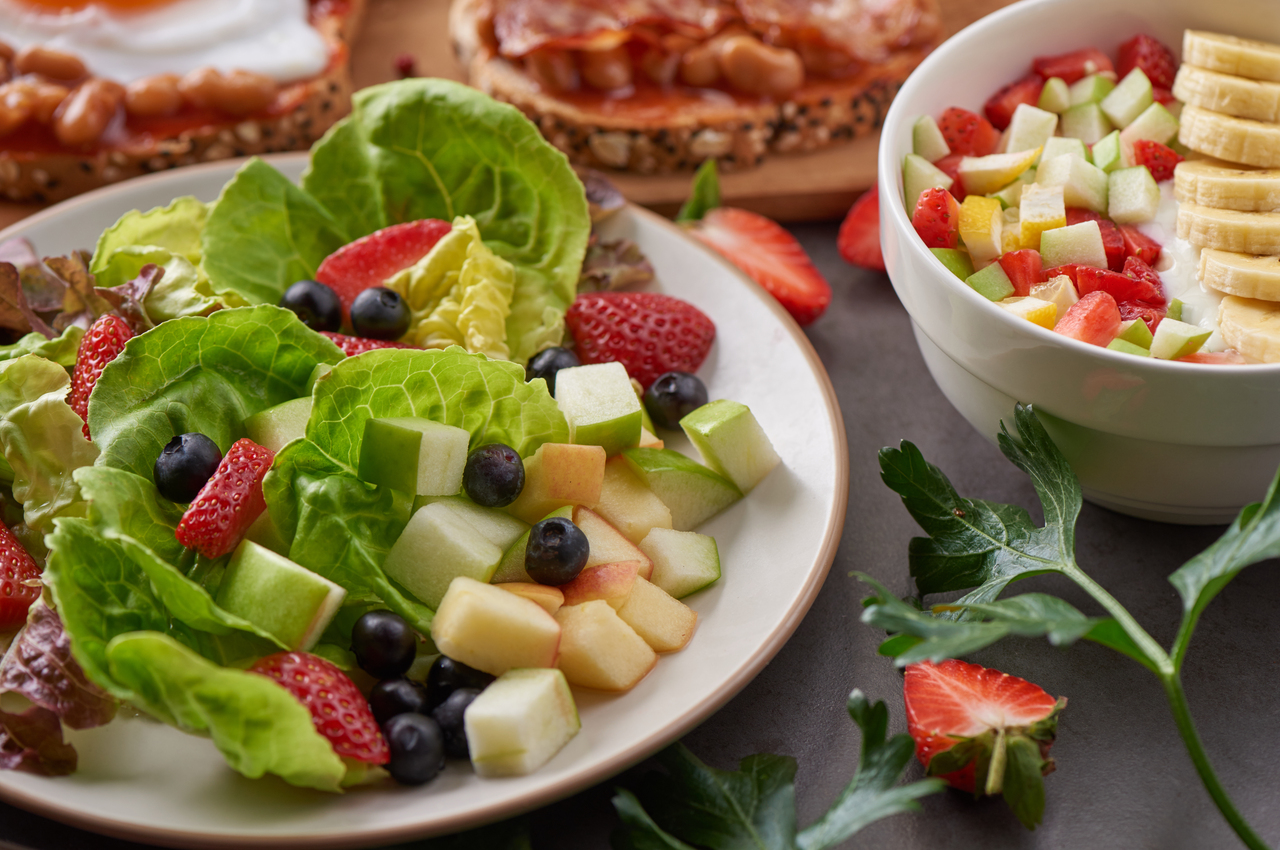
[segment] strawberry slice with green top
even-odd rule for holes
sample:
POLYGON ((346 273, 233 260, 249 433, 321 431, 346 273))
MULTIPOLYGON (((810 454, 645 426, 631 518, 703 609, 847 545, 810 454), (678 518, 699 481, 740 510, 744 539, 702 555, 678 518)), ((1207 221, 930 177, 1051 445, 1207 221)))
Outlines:
MULTIPOLYGON (((831 290, 828 283, 793 236, 779 224, 759 214, 732 207, 718 207, 707 212, 702 219, 692 224, 689 232, 705 244, 716 250, 769 292, 802 325, 810 323, 823 314, 831 299, 831 290)), ((878 211, 875 216, 876 253, 878 256, 878 211)))
POLYGON ((954 659, 935 664, 928 661, 910 665, 905 669, 904 694, 909 733, 916 742, 916 754, 931 776, 939 776, 954 787, 980 796, 1002 794, 1022 823, 1031 829, 1042 820, 1044 801, 1042 777, 1053 771, 1054 763, 1047 753, 1056 737, 1057 718, 1067 700, 1056 699, 1031 682, 991 669, 954 659))
POLYGON ((390 277, 416 263, 430 252, 440 239, 451 231, 451 223, 433 219, 423 219, 390 226, 347 244, 326 258, 317 269, 316 280, 330 287, 342 302, 344 317, 348 316, 351 305, 359 293, 371 287, 380 286, 390 277))
POLYGON ((0 522, 0 633, 11 631, 25 624, 28 609, 41 595, 40 579, 41 569, 31 556, 8 528, 0 522))
POLYGON ((184 547, 193 548, 208 558, 215 558, 232 553, 247 530, 266 508, 262 482, 275 457, 272 451, 245 438, 234 443, 218 465, 217 469, 186 510, 175 531, 176 538, 184 547))
POLYGON ((89 397, 105 366, 120 354, 129 340, 135 335, 123 318, 113 314, 106 314, 97 319, 85 334, 79 346, 72 378, 66 401, 84 422, 83 433, 86 439, 91 439, 87 419, 89 397))

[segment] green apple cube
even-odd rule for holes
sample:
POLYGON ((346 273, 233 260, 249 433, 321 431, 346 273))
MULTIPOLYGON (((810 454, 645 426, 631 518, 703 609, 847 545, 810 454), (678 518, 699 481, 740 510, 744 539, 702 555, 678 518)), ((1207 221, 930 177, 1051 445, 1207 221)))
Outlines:
POLYGON ((677 599, 685 597, 717 581, 722 576, 717 545, 713 537, 694 532, 660 528, 653 528, 638 546, 653 563, 653 571, 649 581, 677 599))
POLYGON ((1057 77, 1052 77, 1045 81, 1037 106, 1039 109, 1051 112, 1059 115, 1071 106, 1070 90, 1064 79, 1057 77))
POLYGON ((1107 135, 1113 128, 1111 123, 1097 103, 1085 103, 1070 108, 1062 114, 1060 124, 1061 136, 1077 138, 1087 145, 1092 145, 1107 135))
POLYGON ((243 540, 233 553, 220 583, 215 601, 220 607, 269 633, 292 651, 306 651, 313 647, 340 607, 346 595, 345 589, 335 583, 252 541, 243 540))
POLYGON ((643 403, 644 393, 644 387, 635 379, 631 377, 630 382, 637 397, 641 403, 641 417, 642 429, 649 432, 649 434, 656 434, 656 429, 649 414, 643 403))
POLYGON ((965 280, 967 284, 985 298, 994 302, 998 302, 1014 294, 1015 288, 1006 273, 998 262, 992 262, 965 280))
POLYGON ((732 482, 706 467, 675 451, 666 449, 632 448, 623 452, 623 456, 631 469, 671 512, 673 528, 684 531, 692 530, 741 498, 743 493, 732 482))
POLYGON ((403 586, 428 607, 436 610, 455 576, 464 576, 488 583, 503 557, 503 550, 488 539, 449 505, 434 502, 415 512, 402 533, 390 549, 383 564, 384 572, 403 586))
POLYGON ((1075 106, 1087 103, 1098 103, 1115 89, 1115 81, 1110 77, 1103 74, 1093 74, 1078 80, 1069 87, 1070 105, 1075 106))
MULTIPOLYGON (((532 578, 528 574, 525 567, 529 531, 527 530, 505 549, 497 568, 489 580, 495 584, 509 582, 531 582, 532 578)), ((572 520, 575 506, 569 505, 550 512, 544 519, 556 517, 572 520)))
POLYGON ((913 143, 913 153, 921 157, 930 163, 934 163, 951 153, 950 149, 934 118, 928 115, 921 115, 913 125, 912 137, 913 143))
POLYGON ((903 172, 904 192, 904 202, 909 215, 913 214, 920 195, 930 188, 950 189, 954 182, 950 176, 922 157, 914 154, 908 154, 904 160, 903 172))
POLYGON ((1178 359, 1198 351, 1211 335, 1211 331, 1167 317, 1157 326, 1151 345, 1150 352, 1152 357, 1168 360, 1178 359))
POLYGON ((734 483, 744 494, 749 492, 781 461, 769 439, 748 407, 735 401, 720 399, 701 406, 681 419, 679 425, 699 452, 705 465, 734 483))
POLYGON ((561 369, 557 374, 555 401, 569 423, 571 443, 582 445, 598 445, 604 447, 607 455, 611 456, 638 444, 642 425, 642 406, 635 394, 624 366, 616 361, 561 369))
POLYGON ((288 443, 305 435, 306 426, 312 409, 312 399, 310 395, 284 402, 253 415, 244 421, 246 436, 254 442, 278 454, 288 443))
POLYGON ((1099 226, 1096 221, 1086 221, 1076 224, 1044 231, 1041 235, 1040 250, 1044 268, 1054 268, 1068 264, 1080 264, 1106 269, 1108 264, 1099 226))
POLYGON ((415 495, 454 495, 460 491, 471 436, 466 430, 427 419, 407 418, 366 419, 361 446, 358 476, 361 480, 415 495))
POLYGON ((1001 202, 1002 207, 1006 210, 1020 206, 1023 187, 1036 181, 1037 168, 1031 167, 1020 175, 1000 191, 988 195, 1001 202))
POLYGON ((963 281, 973 273, 973 265, 968 252, 960 249, 930 248, 930 252, 951 272, 963 281))
POLYGON ((464 496, 421 496, 414 500, 414 512, 428 505, 437 503, 454 512, 477 530, 488 540, 504 551, 518 539, 529 531, 530 525, 500 509, 485 507, 477 504, 464 496))
POLYGON ((1150 357, 1151 353, 1148 349, 1117 337, 1110 342, 1107 346, 1108 349, 1131 355, 1146 357, 1150 357))
MULTIPOLYGON (((1147 140, 1165 144, 1177 134, 1180 122, 1161 103, 1153 103, 1118 134, 1123 150, 1131 152, 1135 141, 1147 140)), ((1133 161, 1130 155, 1129 162, 1133 161)))
POLYGON ((525 775, 538 769, 553 757, 580 730, 580 720, 571 691, 563 673, 556 668, 524 668, 507 671, 483 690, 466 709, 464 715, 465 734, 473 767, 477 775, 484 777, 525 775))
POLYGON ((1149 350, 1152 340, 1152 334, 1146 322, 1141 319, 1130 319, 1122 322, 1120 330, 1116 338, 1141 347, 1149 350))
POLYGON ((314 368, 309 378, 306 390, 306 395, 311 396, 317 383, 328 375, 333 369, 332 364, 322 363, 318 363, 314 368))
POLYGON ((1108 216, 1118 224, 1129 224, 1149 221, 1155 218, 1161 199, 1159 188, 1150 171, 1144 165, 1114 170, 1109 175, 1108 200, 1108 216))
POLYGON ((1152 86, 1148 78, 1140 68, 1135 67, 1099 104, 1103 112, 1115 127, 1125 128, 1149 107, 1154 102, 1152 86))
POLYGON ((1105 172, 1109 173, 1123 166, 1122 146, 1120 140, 1120 131, 1114 130, 1092 145, 1091 158, 1094 165, 1105 172))
POLYGON ((1082 158, 1071 155, 1062 155, 1042 161, 1037 171, 1036 183, 1045 186, 1063 186, 1064 203, 1068 207, 1084 208, 1099 213, 1107 212, 1108 174, 1082 158))
POLYGON ((1169 318, 1177 321, 1181 321, 1183 317, 1183 311, 1184 303, 1179 299, 1176 298, 1171 300, 1166 315, 1169 318))
POLYGON ((1004 149, 1008 153, 1013 153, 1041 148, 1049 138, 1054 135, 1058 124, 1058 116, 1054 113, 1023 103, 1016 108, 1007 131, 1007 142, 1004 149))
POLYGON ((1057 156, 1068 155, 1077 157, 1082 160, 1089 162, 1088 149, 1082 141, 1076 138, 1055 136, 1046 141, 1041 156, 1042 163, 1057 156))

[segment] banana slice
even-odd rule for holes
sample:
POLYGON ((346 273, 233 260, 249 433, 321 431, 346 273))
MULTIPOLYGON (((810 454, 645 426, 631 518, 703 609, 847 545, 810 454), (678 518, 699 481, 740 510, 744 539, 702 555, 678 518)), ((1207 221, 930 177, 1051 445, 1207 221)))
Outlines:
POLYGON ((1280 124, 1266 123, 1229 116, 1186 104, 1180 115, 1179 141, 1191 149, 1221 159, 1266 168, 1280 167, 1280 124))
POLYGON ((1174 188, 1177 201, 1215 208, 1248 212, 1280 212, 1280 169, 1262 170, 1211 159, 1182 161, 1175 169, 1174 188))
POLYGON ((1256 80, 1280 82, 1280 47, 1272 44, 1202 31, 1187 30, 1184 35, 1182 62, 1222 73, 1231 74, 1256 80))
POLYGON ((1280 304, 1228 295, 1222 300, 1219 311, 1219 324, 1222 337, 1229 347, 1234 348, 1247 357, 1266 363, 1280 362, 1280 304))
POLYGON ((1200 248, 1212 248, 1239 253, 1259 255, 1280 254, 1280 213, 1223 210, 1180 202, 1177 215, 1177 235, 1200 248))
POLYGON ((1257 81, 1183 64, 1178 71, 1172 91, 1173 95, 1184 103, 1236 117, 1268 122, 1280 122, 1280 83, 1257 81))
POLYGON ((1257 256, 1205 248, 1200 253, 1199 278, 1205 286, 1220 292, 1245 298, 1273 301, 1280 301, 1280 256, 1257 256))

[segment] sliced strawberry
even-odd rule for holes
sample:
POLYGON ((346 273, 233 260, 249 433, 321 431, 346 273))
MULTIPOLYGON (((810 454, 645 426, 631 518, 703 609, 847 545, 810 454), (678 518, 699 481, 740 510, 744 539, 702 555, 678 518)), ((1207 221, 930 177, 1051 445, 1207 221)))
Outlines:
POLYGON ((1153 100, 1158 103, 1167 107, 1176 102, 1176 98, 1173 94, 1170 89, 1158 86, 1152 86, 1152 92, 1153 100))
POLYGON ((1177 362, 1196 363, 1210 365, 1246 365, 1248 361, 1237 351, 1232 349, 1219 352, 1207 352, 1201 351, 1179 358, 1177 362))
POLYGON ((348 244, 337 250, 322 262, 316 272, 316 280, 327 285, 334 290, 342 304, 345 317, 356 296, 365 289, 380 285, 398 272, 414 264, 428 253, 442 237, 450 232, 451 226, 448 222, 432 219, 424 219, 389 226, 348 244))
POLYGON ((1066 218, 1068 226, 1086 221, 1094 221, 1098 224, 1108 262, 1108 269, 1119 272, 1122 268, 1125 256, 1123 239, 1116 224, 1093 211, 1081 208, 1067 207, 1066 212, 1066 218))
POLYGON ((1150 171, 1156 182, 1162 182, 1173 178, 1176 165, 1185 159, 1167 146, 1151 140, 1139 140, 1134 143, 1133 156, 1134 164, 1146 166, 1150 171))
POLYGON ((1038 74, 1032 73, 1015 82, 1004 87, 995 93, 984 105, 984 113, 994 127, 1000 130, 1007 129, 1012 119, 1013 114, 1019 104, 1037 105, 1045 81, 1038 74))
POLYGON ((927 247, 934 248, 955 248, 958 243, 959 204, 947 190, 939 188, 930 188, 921 194, 912 217, 912 225, 927 247))
POLYGON ((938 126, 953 155, 984 156, 995 152, 1000 140, 1000 134, 991 123, 980 115, 958 107, 951 107, 945 111, 938 122, 938 126))
POLYGON ((175 536, 183 546, 195 549, 210 559, 232 553, 249 527, 266 508, 261 482, 275 459, 272 451, 246 438, 234 443, 218 465, 217 469, 187 509, 176 529, 175 536))
POLYGON ((1125 257, 1136 257, 1152 267, 1158 262, 1162 248, 1160 244, 1140 231, 1135 225, 1120 225, 1118 228, 1123 240, 1124 245, 1125 257))
MULTIPOLYGON (((715 326, 707 316, 687 302, 660 293, 615 291, 580 294, 566 312, 565 323, 573 336, 578 356, 583 363, 620 362, 627 370, 628 374, 646 388, 663 373, 670 371, 696 372, 708 353, 715 337, 715 326)), ((726 209, 717 207, 711 214, 726 209)))
POLYGON ((1044 270, 1042 273, 1042 280, 1047 282, 1055 277, 1063 275, 1067 276, 1078 291, 1078 283, 1077 281, 1079 270, 1085 266, 1078 264, 1067 264, 1044 270))
POLYGON ((411 349, 416 347, 407 344, 391 341, 377 340, 352 336, 331 332, 320 332, 333 342, 349 357, 356 356, 368 351, 388 348, 401 349, 411 349))
MULTIPOLYGON (((903 689, 909 732, 916 743, 916 754, 930 775, 939 776, 954 787, 977 794, 999 794, 1008 783, 1018 782, 1021 791, 1040 784, 1040 777, 1052 771, 1054 764, 1047 754, 1056 736, 1057 716, 1067 701, 1055 699, 1039 687, 1020 678, 958 660, 948 660, 938 664, 923 662, 906 667, 903 689), (1039 756, 1039 772, 1029 776, 1018 770, 1007 771, 1009 747, 1024 748, 1039 756)), ((1029 795, 1039 799, 1041 808, 1016 806, 1015 811, 1028 826, 1039 822, 1042 813, 1043 791, 1029 795)), ((1009 800, 1027 800, 1026 794, 1005 794, 1009 800)))
POLYGON ((105 366, 122 352, 127 342, 135 335, 125 320, 113 314, 106 314, 96 320, 83 337, 78 350, 70 388, 66 401, 84 422, 83 433, 86 439, 91 439, 87 419, 89 397, 105 366))
MULTIPOLYGON (((831 299, 831 288, 793 236, 775 221, 755 213, 731 207, 719 207, 709 211, 701 220, 691 224, 690 233, 720 253, 770 293, 801 324, 808 324, 823 314, 831 299)), ((875 255, 879 257, 878 228, 878 208, 873 197, 869 214, 860 214, 860 240, 865 240, 864 251, 874 245, 875 255)), ((865 196, 853 208, 858 209, 865 196)))
POLYGON ((1125 260, 1123 267, 1123 274, 1137 281, 1144 282, 1155 295, 1140 299, 1157 304, 1163 304, 1167 300, 1164 293, 1163 282, 1158 273, 1138 257, 1130 257, 1125 260))
POLYGON ((315 727, 330 743, 337 755, 372 764, 386 764, 390 759, 389 749, 367 701, 353 682, 337 667, 327 660, 305 652, 281 652, 261 658, 248 668, 251 672, 269 677, 287 690, 310 711, 315 727))
POLYGON ((1153 287, 1150 282, 1105 269, 1087 267, 1080 268, 1077 279, 1077 291, 1082 296, 1099 291, 1109 293, 1117 302, 1138 301, 1153 303, 1163 297, 1158 286, 1153 287))
POLYGON ((1031 288, 1041 283, 1042 269, 1042 258, 1039 252, 1033 249, 1024 249, 1005 253, 997 259, 999 264, 1009 278, 1014 287, 1014 296, 1026 296, 1030 294, 1031 288))
POLYGON ((949 190, 954 198, 958 201, 963 201, 967 194, 964 188, 962 179, 959 173, 959 165, 964 158, 963 154, 952 153, 934 163, 934 165, 949 176, 954 181, 949 190))
POLYGON ((0 633, 11 631, 25 624, 29 607, 40 597, 41 591, 40 583, 41 569, 9 529, 0 523, 0 633))
POLYGON ((872 185, 853 205, 843 221, 837 237, 837 247, 843 259, 850 264, 873 270, 884 271, 885 267, 880 245, 878 194, 878 186, 872 185))
POLYGON ((1121 318, 1126 321, 1133 319, 1142 319, 1153 334, 1167 313, 1165 306, 1143 302, 1125 302, 1118 305, 1121 318))
POLYGON ((1073 83, 1086 76, 1104 71, 1113 71, 1114 67, 1109 57, 1096 48, 1090 47, 1068 53, 1045 57, 1038 57, 1033 61, 1032 70, 1043 78, 1059 77, 1069 84, 1073 83))
MULTIPOLYGON (((1115 298, 1106 291, 1092 291, 1082 296, 1055 325, 1054 331, 1068 337, 1091 344, 1106 347, 1118 333, 1122 318, 1115 298)), ((1079 276, 1083 278, 1088 267, 1081 267, 1079 276)))
POLYGON ((1171 89, 1178 69, 1178 61, 1171 50, 1161 42, 1145 34, 1139 34, 1125 42, 1119 48, 1116 70, 1118 78, 1122 79, 1136 67, 1141 69, 1153 85, 1165 89, 1171 89))

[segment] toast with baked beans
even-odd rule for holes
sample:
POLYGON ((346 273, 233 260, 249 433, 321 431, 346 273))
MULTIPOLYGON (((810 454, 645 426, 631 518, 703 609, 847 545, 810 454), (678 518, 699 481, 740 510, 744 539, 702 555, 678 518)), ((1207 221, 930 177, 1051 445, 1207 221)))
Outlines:
POLYGON ((199 67, 184 74, 154 73, 122 83, 107 70, 95 69, 72 52, 40 44, 12 45, 5 32, 0 32, 0 199, 41 203, 56 201, 109 183, 185 165, 235 157, 306 149, 350 109, 349 51, 367 0, 309 0, 306 21, 322 39, 327 58, 320 73, 281 82, 271 76, 249 71, 199 67))
POLYGON ((475 86, 522 109, 575 164, 643 173, 665 173, 693 168, 712 157, 727 171, 755 166, 768 154, 808 151, 870 132, 880 127, 889 102, 905 78, 938 42, 943 33, 935 0, 521 0, 453 0, 449 28, 455 51, 475 86))

